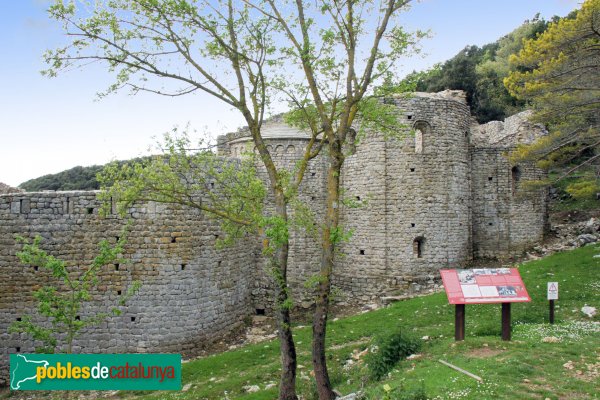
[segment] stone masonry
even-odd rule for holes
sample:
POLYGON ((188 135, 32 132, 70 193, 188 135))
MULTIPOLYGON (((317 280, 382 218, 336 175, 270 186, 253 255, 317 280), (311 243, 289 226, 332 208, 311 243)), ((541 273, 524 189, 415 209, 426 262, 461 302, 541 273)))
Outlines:
MULTIPOLYGON (((526 113, 480 126, 473 123, 463 92, 448 91, 439 93, 417 93, 409 97, 388 98, 384 102, 398 106, 399 135, 386 139, 376 132, 365 136, 347 157, 342 176, 345 197, 364 204, 359 208, 341 208, 341 219, 345 228, 354 230, 351 239, 341 246, 333 281, 341 293, 340 302, 359 304, 416 290, 439 279, 437 270, 470 265, 474 258, 500 258, 517 254, 543 239, 547 211, 545 190, 528 188, 523 182, 543 176, 543 172, 531 165, 510 165, 504 153, 520 143, 530 143, 546 131, 528 122, 526 113)), ((197 211, 177 206, 145 203, 129 210, 131 219, 125 256, 129 263, 107 266, 101 273, 106 282, 90 309, 83 310, 82 317, 113 303, 134 279, 142 281, 140 292, 132 298, 124 313, 88 331, 76 343, 76 352, 176 352, 190 354, 237 328, 250 314, 268 312, 272 308, 270 279, 258 238, 248 237, 229 248, 217 250, 214 243, 221 233, 218 222, 197 211)), ((42 247, 74 268, 89 265, 102 238, 115 242, 126 221, 114 215, 100 219, 95 192, 46 192, 0 194, 0 384, 6 383, 9 353, 33 351, 36 344, 26 337, 7 333, 9 324, 36 309, 32 293, 49 279, 46 272, 32 266, 21 265, 15 255, 19 248, 13 236, 43 236, 42 247)), ((309 307, 311 294, 304 289, 304 282, 319 270, 320 254, 316 239, 299 230, 291 231, 289 280, 296 306, 309 307)), ((280 117, 267 121, 262 131, 278 166, 293 168, 309 138, 307 134, 284 124, 280 117)), ((312 160, 298 196, 318 213, 325 200, 326 156, 322 155, 312 160)), ((237 158, 254 149, 245 129, 218 138, 219 155, 237 158)))

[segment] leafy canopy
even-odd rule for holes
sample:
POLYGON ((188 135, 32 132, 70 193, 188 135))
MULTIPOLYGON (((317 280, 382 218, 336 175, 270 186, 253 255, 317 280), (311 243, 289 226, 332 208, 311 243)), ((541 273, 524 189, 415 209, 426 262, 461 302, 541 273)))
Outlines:
POLYGON ((533 106, 535 113, 534 120, 548 125, 552 134, 529 146, 520 146, 512 156, 512 161, 533 160, 543 167, 568 167, 558 178, 562 179, 583 167, 595 170, 596 177, 587 178, 575 183, 571 189, 567 188, 574 196, 588 196, 600 190, 597 177, 600 166, 597 151, 600 141, 600 0, 586 0, 572 18, 564 18, 551 24, 547 30, 536 38, 525 42, 523 48, 518 54, 511 56, 510 62, 516 69, 503 81, 511 94, 529 102, 533 106))

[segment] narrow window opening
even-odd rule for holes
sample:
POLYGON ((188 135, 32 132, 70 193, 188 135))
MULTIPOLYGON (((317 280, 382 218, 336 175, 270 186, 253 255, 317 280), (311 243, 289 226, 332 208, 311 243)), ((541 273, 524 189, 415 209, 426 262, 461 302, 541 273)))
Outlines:
POLYGON ((119 271, 120 264, 114 264, 115 271, 119 271))
POLYGON ((78 314, 75 318, 75 320, 80 321, 81 319, 79 315, 78 314))
POLYGON ((222 264, 222 262, 220 259, 217 264, 217 268, 218 266, 220 268, 222 264))
POLYGON ((415 228, 413 227, 415 227, 415 223, 411 223, 411 227, 415 228))
POLYGON ((362 201, 361 200, 360 196, 356 196, 356 200, 358 201, 362 201))
POLYGON ((311 200, 314 201, 316 199, 315 196, 311 196, 311 200))
POLYGON ((118 242, 119 242, 120 238, 119 236, 115 236, 115 241, 118 242))
POLYGON ((417 258, 423 258, 423 250, 424 238, 422 237, 418 237, 413 240, 413 253, 416 259, 417 258))
POLYGON ((212 182, 210 184, 212 189, 213 187, 214 189, 215 184, 216 183, 212 182))
POLYGON ((118 294, 120 296, 122 293, 121 289, 120 291, 119 289, 117 292, 117 296, 118 294))
POLYGON ((492 181, 493 179, 494 178, 490 176, 489 178, 488 176, 488 181, 492 181))
POLYGON ((412 115, 408 114, 410 115, 407 115, 407 119, 410 120, 412 119, 412 115))
POLYGON ((259 308, 255 309, 256 315, 263 316, 265 315, 265 309, 257 309, 259 308))
POLYGON ((21 350, 21 347, 16 347, 15 349, 18 354, 21 350))
POLYGON ((186 264, 181 264, 181 269, 182 271, 185 270, 186 266, 186 264))
POLYGON ((424 149, 424 140, 428 137, 431 132, 431 128, 429 123, 425 121, 417 121, 413 127, 415 135, 414 140, 414 152, 418 154, 423 153, 424 149))
POLYGON ((493 223, 491 222, 488 223, 489 226, 493 226, 493 223))
POLYGON ((410 172, 414 172, 415 170, 415 168, 410 168, 410 172))
POLYGON ((365 250, 361 249, 360 251, 360 255, 365 255, 365 250))
POLYGON ((135 322, 136 321, 136 317, 131 317, 131 322, 135 322))
POLYGON ((38 271, 39 269, 39 267, 37 266, 32 267, 34 268, 34 271, 38 271))
POLYGON ((417 129, 415 133, 415 153, 419 154, 423 152, 423 132, 421 129, 417 129))
POLYGON ((87 214, 93 214, 94 210, 94 208, 90 207, 91 208, 87 208, 87 214))
POLYGON ((316 172, 311 172, 311 176, 313 177, 316 176, 316 172))
POLYGON ((19 322, 23 320, 22 319, 21 317, 17 317, 16 320, 17 321, 19 322))
POLYGON ((512 191, 512 195, 516 194, 521 176, 521 171, 519 167, 518 166, 514 166, 511 170, 511 179, 512 185, 511 183, 512 191))
POLYGON ((219 234, 214 234, 214 238, 217 239, 219 238, 219 234))
POLYGON ((177 241, 176 237, 171 237, 171 243, 176 243, 176 239, 177 241))

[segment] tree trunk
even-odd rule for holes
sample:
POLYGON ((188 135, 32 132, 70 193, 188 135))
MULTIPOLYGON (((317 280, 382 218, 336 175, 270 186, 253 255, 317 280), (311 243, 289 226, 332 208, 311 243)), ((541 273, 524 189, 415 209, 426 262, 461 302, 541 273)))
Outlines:
MULTIPOLYGON (((289 291, 287 285, 287 272, 289 249, 289 238, 283 243, 281 243, 273 260, 274 264, 275 285, 276 289, 276 307, 275 314, 277 319, 278 335, 280 340, 281 370, 281 374, 279 400, 298 400, 295 387, 297 363, 295 346, 292 333, 290 311, 289 291)), ((282 192, 276 190, 275 196, 276 210, 277 215, 283 219, 287 223, 288 219, 287 212, 287 203, 282 192)))
POLYGON ((326 361, 326 333, 329 308, 329 300, 331 288, 331 276, 333 268, 336 235, 331 233, 337 231, 339 222, 339 189, 342 160, 338 149, 330 147, 331 159, 327 179, 327 212, 322 237, 322 252, 320 276, 313 323, 313 338, 312 349, 313 365, 317 387, 318 396, 320 400, 330 400, 336 397, 332 389, 328 373, 326 361))

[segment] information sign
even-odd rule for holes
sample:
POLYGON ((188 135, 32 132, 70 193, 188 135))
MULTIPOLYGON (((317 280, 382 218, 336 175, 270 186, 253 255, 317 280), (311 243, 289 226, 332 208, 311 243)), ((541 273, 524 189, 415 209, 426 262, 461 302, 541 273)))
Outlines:
POLYGON ((547 299, 550 300, 558 300, 558 282, 548 282, 547 285, 547 299))
POLYGON ((480 269, 466 269, 444 270, 440 271, 447 296, 450 304, 474 304, 497 303, 527 302, 531 301, 517 268, 482 268, 480 269))

